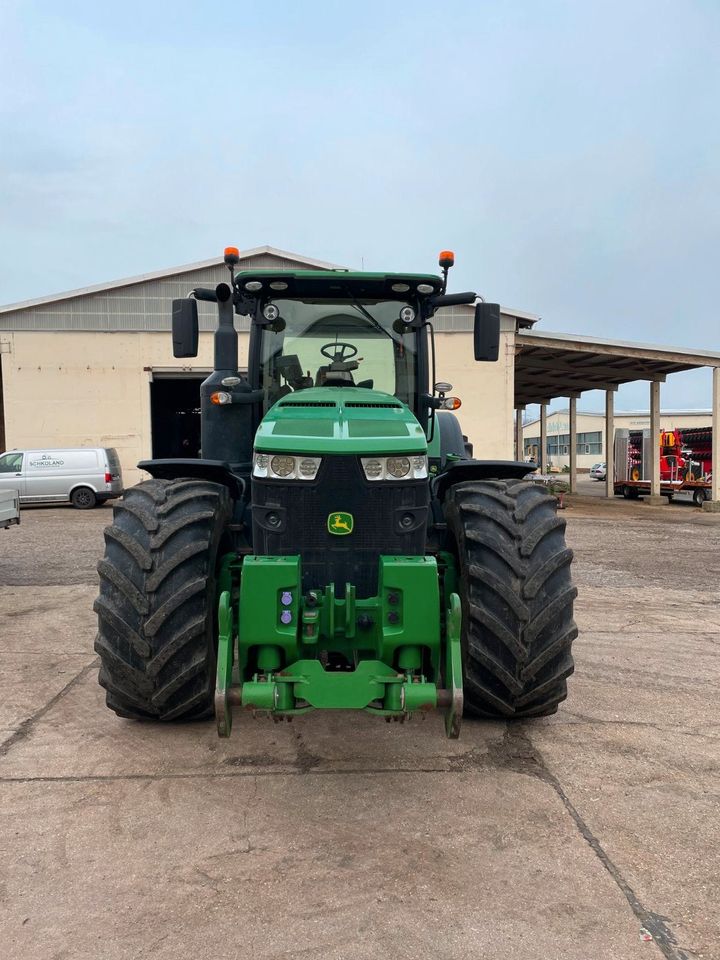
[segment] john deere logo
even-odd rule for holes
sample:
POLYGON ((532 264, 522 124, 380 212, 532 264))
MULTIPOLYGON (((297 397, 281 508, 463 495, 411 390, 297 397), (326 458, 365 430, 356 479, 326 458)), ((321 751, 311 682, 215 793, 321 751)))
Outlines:
POLYGON ((340 535, 346 535, 352 533, 354 526, 354 520, 352 514, 338 511, 330 514, 327 521, 328 530, 331 534, 340 535))

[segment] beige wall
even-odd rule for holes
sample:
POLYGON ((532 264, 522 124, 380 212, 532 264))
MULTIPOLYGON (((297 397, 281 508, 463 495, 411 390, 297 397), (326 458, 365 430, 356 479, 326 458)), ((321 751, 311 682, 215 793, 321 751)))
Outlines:
MULTIPOLYGON (((7 448, 46 446, 107 446, 116 448, 120 457, 126 486, 137 482, 144 476, 136 468, 137 461, 151 457, 150 400, 151 371, 143 368, 194 369, 205 370, 212 366, 212 333, 201 334, 199 356, 191 361, 179 361, 172 358, 170 333, 50 333, 16 332, 9 335, 12 352, 3 356, 6 438, 7 448)), ((245 337, 241 339, 241 365, 246 362, 245 337)))
MULTIPOLYGON (((682 428, 704 427, 712 425, 712 413, 709 409, 705 411, 671 412, 661 413, 660 420, 661 431, 682 428)), ((615 429, 623 428, 631 430, 650 429, 650 417, 649 413, 637 412, 633 413, 615 413, 615 429)))
POLYGON ((513 414, 514 374, 514 331, 506 330, 501 333, 499 361, 495 363, 476 363, 473 357, 473 339, 471 333, 436 333, 436 348, 437 352, 436 373, 438 381, 447 381, 453 385, 453 394, 460 397, 462 405, 457 414, 463 430, 474 446, 474 456, 483 459, 514 459, 513 414))
MULTIPOLYGON (((7 449, 46 446, 110 446, 118 449, 126 486, 143 479, 135 463, 151 456, 150 385, 154 371, 207 370, 212 366, 212 333, 201 333, 199 356, 190 362, 173 359, 169 332, 154 333, 66 332, 16 332, 3 335, 10 343, 10 352, 3 355, 6 437, 7 449)), ((475 445, 475 456, 512 459, 513 334, 507 329, 501 336, 501 360, 495 364, 478 364, 473 361, 471 333, 437 333, 437 380, 448 380, 464 403, 458 414, 463 430, 475 445)), ((239 355, 241 367, 247 364, 247 334, 240 334, 239 355)))

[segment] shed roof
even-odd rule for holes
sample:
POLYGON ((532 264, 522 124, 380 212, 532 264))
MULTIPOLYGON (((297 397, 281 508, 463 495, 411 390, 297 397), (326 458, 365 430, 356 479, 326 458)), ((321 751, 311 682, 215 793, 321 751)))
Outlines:
POLYGON ((664 380, 668 374, 707 366, 720 368, 720 353, 714 352, 600 339, 583 336, 527 330, 521 330, 516 336, 515 363, 515 406, 520 407, 535 403, 546 403, 556 397, 578 397, 582 391, 597 389, 613 389, 621 384, 637 380, 664 380))
MULTIPOLYGON (((0 313, 13 312, 82 296, 104 292, 153 280, 163 279, 222 265, 224 257, 216 256, 209 259, 115 280, 33 299, 0 306, 0 313)), ((268 255, 281 259, 293 261, 302 266, 326 270, 346 269, 340 265, 281 250, 271 246, 266 245, 240 251, 240 263, 251 258, 268 255)))

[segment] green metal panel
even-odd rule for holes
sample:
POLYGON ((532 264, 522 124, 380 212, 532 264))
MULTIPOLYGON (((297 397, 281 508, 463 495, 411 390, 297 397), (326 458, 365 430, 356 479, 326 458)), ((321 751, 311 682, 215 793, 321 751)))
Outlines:
POLYGON ((428 448, 424 431, 408 407, 389 394, 359 387, 321 387, 302 390, 276 403, 263 418, 255 437, 255 450, 268 453, 385 455, 390 454, 423 455, 428 448))
POLYGON ((218 734, 222 737, 230 737, 232 725, 232 712, 230 708, 229 695, 232 679, 232 672, 234 656, 234 644, 233 615, 231 607, 231 596, 229 591, 223 590, 220 594, 218 610, 218 640, 215 709, 218 734))
POLYGON ((253 647, 272 646, 279 647, 283 653, 284 663, 298 658, 299 651, 298 644, 301 579, 299 557, 261 557, 251 556, 244 559, 241 576, 238 625, 240 639, 239 650, 239 663, 241 672, 247 664, 248 652, 253 647))
POLYGON ((427 648, 431 656, 434 677, 438 676, 440 625, 440 605, 437 564, 434 557, 397 557, 381 556, 380 561, 379 590, 378 598, 382 628, 381 645, 379 651, 379 659, 392 664, 396 650, 408 644, 427 648))
POLYGON ((231 728, 230 704, 239 702, 247 709, 288 717, 314 709, 363 709, 380 716, 402 718, 414 712, 438 708, 440 686, 445 685, 443 696, 448 736, 457 736, 462 708, 459 599, 446 586, 455 582, 454 568, 444 556, 439 569, 434 557, 380 557, 378 596, 357 600, 353 584, 346 584, 344 600, 336 598, 334 584, 302 595, 300 557, 246 557, 241 563, 231 554, 222 565, 221 581, 232 586, 219 594, 216 710, 219 734, 228 736, 231 728), (446 607, 447 637, 442 638, 441 604, 446 607), (232 667, 237 659, 239 683, 232 685, 232 667), (328 656, 340 657, 340 666, 328 667, 328 656))
POLYGON ((445 715, 445 725, 448 738, 458 739, 463 709, 463 699, 461 633, 462 615, 460 597, 453 592, 450 596, 450 603, 446 614, 445 665, 445 684, 451 693, 450 705, 445 715))

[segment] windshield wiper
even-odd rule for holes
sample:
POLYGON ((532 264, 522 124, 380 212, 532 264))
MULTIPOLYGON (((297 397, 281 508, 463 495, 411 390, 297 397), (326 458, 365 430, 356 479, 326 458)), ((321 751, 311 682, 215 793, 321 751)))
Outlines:
POLYGON ((352 292, 349 288, 345 288, 349 298, 352 302, 352 304, 364 317, 368 319, 372 326, 377 330, 395 342, 395 338, 372 316, 362 303, 358 301, 352 292))

